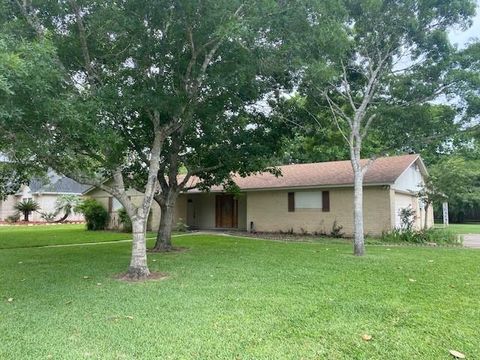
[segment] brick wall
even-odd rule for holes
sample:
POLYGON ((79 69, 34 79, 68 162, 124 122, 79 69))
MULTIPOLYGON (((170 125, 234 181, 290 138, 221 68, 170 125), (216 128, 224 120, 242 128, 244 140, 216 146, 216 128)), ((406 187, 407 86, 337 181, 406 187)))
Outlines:
MULTIPOLYGON (((324 212, 320 209, 297 209, 293 212, 288 212, 288 193, 293 190, 261 191, 247 192, 247 224, 250 230, 250 223, 253 222, 256 231, 264 231, 271 232, 292 230, 297 233, 304 231, 309 232, 330 233, 335 219, 343 228, 343 232, 348 236, 353 235, 353 188, 331 188, 330 193, 330 212, 324 212)), ((379 235, 385 230, 389 230, 392 224, 391 213, 391 193, 389 188, 383 187, 366 187, 364 191, 364 221, 366 234, 379 235)))

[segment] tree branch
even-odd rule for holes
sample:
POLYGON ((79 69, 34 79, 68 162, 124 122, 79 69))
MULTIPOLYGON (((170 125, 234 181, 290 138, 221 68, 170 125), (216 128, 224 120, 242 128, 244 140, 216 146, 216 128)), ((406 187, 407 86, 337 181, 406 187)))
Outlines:
POLYGON ((189 43, 191 51, 191 57, 189 62, 187 66, 187 69, 185 75, 185 90, 189 91, 188 90, 188 87, 190 83, 193 66, 195 65, 197 58, 197 54, 193 37, 193 33, 191 27, 187 27, 187 36, 189 40, 189 43))
MULTIPOLYGON (((195 101, 198 94, 199 89, 202 87, 205 74, 208 67, 219 48, 222 43, 226 37, 226 35, 222 35, 221 37, 217 39, 213 38, 201 46, 200 50, 201 52, 206 51, 204 59, 200 67, 198 75, 192 82, 191 75, 193 66, 195 65, 198 53, 195 50, 195 45, 193 41, 193 34, 191 28, 189 28, 187 33, 189 38, 192 53, 192 57, 187 67, 186 80, 185 78, 187 92, 189 92, 193 102, 195 101), (209 52, 205 50, 211 45, 213 45, 209 52)), ((234 13, 232 17, 238 18, 241 12, 244 7, 244 4, 241 4, 234 13)))
POLYGON ((17 6, 22 14, 22 15, 35 32, 38 38, 39 38, 43 39, 45 35, 45 32, 43 27, 38 20, 35 15, 28 11, 26 1, 22 5, 19 0, 12 0, 17 6))
MULTIPOLYGON (((350 147, 352 147, 353 142, 351 138, 352 137, 348 138, 343 130, 340 125, 339 121, 338 121, 336 113, 332 106, 332 102, 333 103, 329 97, 328 94, 325 93, 326 98, 333 116, 335 122, 338 129, 342 136, 350 147)), ((350 127, 352 127, 351 121, 347 119, 347 120, 349 123, 350 127)))
POLYGON ((168 182, 167 182, 165 177, 166 165, 165 163, 162 163, 159 168, 157 175, 157 178, 159 182, 162 192, 166 192, 168 190, 169 186, 168 182))
POLYGON ((365 175, 368 170, 372 164, 373 164, 376 159, 376 156, 374 156, 370 158, 365 165, 361 166, 362 175, 365 175))
POLYGON ((71 6, 74 12, 76 22, 79 33, 79 37, 83 59, 84 59, 84 65, 88 75, 90 85, 95 86, 94 80, 96 80, 101 84, 101 80, 96 73, 92 65, 89 49, 88 49, 86 32, 79 6, 75 0, 69 0, 71 6))
POLYGON ((353 100, 352 93, 351 95, 351 90, 349 82, 347 78, 347 72, 343 62, 343 59, 341 62, 342 67, 342 71, 343 81, 345 87, 345 91, 351 107, 354 112, 358 109, 357 108, 353 100))
POLYGON ((329 96, 327 92, 325 90, 324 95, 330 108, 333 113, 335 113, 341 117, 348 122, 349 125, 352 129, 353 125, 353 122, 351 118, 341 109, 339 105, 334 102, 329 96))
POLYGON ((367 121, 361 134, 361 138, 364 139, 366 136, 368 132, 368 130, 377 114, 372 114, 367 120, 367 121))

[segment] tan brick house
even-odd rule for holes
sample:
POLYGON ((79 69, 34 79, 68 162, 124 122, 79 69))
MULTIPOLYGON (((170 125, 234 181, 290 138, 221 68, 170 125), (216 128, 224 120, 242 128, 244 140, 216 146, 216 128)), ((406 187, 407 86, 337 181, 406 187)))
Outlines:
MULTIPOLYGON (((343 227, 343 232, 348 236, 353 234, 353 174, 349 160, 329 162, 280 166, 282 175, 277 177, 269 173, 258 174, 243 178, 239 177, 234 178, 241 191, 236 195, 226 194, 221 187, 213 187, 208 193, 195 190, 180 195, 176 209, 176 220, 185 222, 191 229, 208 230, 221 229, 269 232, 288 232, 329 233, 335 221, 343 227)), ((365 175, 364 190, 364 210, 365 232, 370 235, 379 235, 383 232, 400 226, 399 210, 411 206, 415 211, 415 228, 423 227, 425 218, 423 205, 416 195, 428 173, 419 155, 404 155, 379 158, 375 160, 365 175)), ((116 226, 116 212, 120 206, 117 201, 98 189, 87 191, 86 195, 99 199, 112 214, 112 227, 116 226)), ((148 227, 154 230, 158 228, 160 212, 158 205, 154 203, 148 227)), ((132 190, 131 196, 140 198, 142 194, 132 190)), ((433 226, 433 213, 429 213, 429 226, 433 226)))

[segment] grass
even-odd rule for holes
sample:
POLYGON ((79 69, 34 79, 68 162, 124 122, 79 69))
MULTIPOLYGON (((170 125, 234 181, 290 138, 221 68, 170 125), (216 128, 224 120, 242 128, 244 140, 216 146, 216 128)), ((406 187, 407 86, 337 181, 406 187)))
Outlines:
POLYGON ((469 359, 480 358, 480 346, 478 342, 480 282, 480 251, 452 248, 430 248, 369 246, 365 258, 351 256, 351 246, 340 242, 306 243, 278 242, 216 236, 194 235, 175 238, 175 244, 190 248, 183 253, 149 255, 150 269, 170 274, 167 280, 143 283, 123 283, 112 277, 125 270, 129 260, 130 244, 123 243, 81 247, 10 249, 0 250, 0 359, 345 359, 450 359, 449 350, 454 349, 465 353, 469 359), (374 337, 369 343, 360 338, 364 333, 374 337))
MULTIPOLYGON (((450 224, 447 228, 457 234, 480 234, 480 223, 475 223, 477 224, 450 224)), ((442 227, 443 227, 443 225, 437 225, 435 226, 442 227)))
MULTIPOLYGON (((55 245, 98 242, 113 241, 131 239, 131 234, 111 231, 85 231, 85 225, 53 225, 51 226, 0 226, 0 249, 36 247, 51 245, 55 245)), ((154 233, 149 233, 148 236, 154 236, 154 233)))

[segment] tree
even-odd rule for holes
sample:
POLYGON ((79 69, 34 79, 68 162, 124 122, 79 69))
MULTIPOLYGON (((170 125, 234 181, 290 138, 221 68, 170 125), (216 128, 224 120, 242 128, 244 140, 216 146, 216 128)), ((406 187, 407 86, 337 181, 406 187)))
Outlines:
MULTIPOLYGON (((158 178, 161 190, 154 196, 161 209, 161 221, 154 251, 167 251, 171 249, 171 236, 174 208, 179 194, 183 191, 194 188, 206 189, 213 185, 230 185, 232 173, 245 175, 266 169, 278 148, 281 123, 253 106, 260 101, 277 102, 272 89, 291 87, 290 66, 281 60, 292 48, 293 42, 291 29, 308 21, 308 15, 298 2, 280 3, 273 1, 256 1, 254 6, 244 1, 229 1, 223 2, 213 1, 189 2, 171 9, 171 16, 175 21, 175 27, 165 34, 170 41, 158 50, 158 54, 174 54, 171 61, 176 64, 168 65, 170 78, 168 83, 157 82, 155 89, 169 106, 163 110, 162 116, 175 122, 177 126, 163 147, 158 178), (172 91, 170 83, 174 83, 176 88, 172 91), (179 177, 181 168, 186 173, 179 177)), ((141 175, 139 182, 146 178, 143 165, 136 164, 132 173, 141 175)), ((139 139, 134 139, 135 143, 140 144, 139 139)), ((327 35, 327 29, 320 27, 327 35)))
MULTIPOLYGON (((230 181, 232 174, 236 173, 242 176, 262 170, 275 171, 269 168, 271 161, 280 145, 280 137, 278 133, 278 124, 260 115, 255 116, 251 115, 239 118, 216 114, 217 120, 212 116, 205 119, 202 136, 189 139, 186 135, 173 139, 171 146, 166 147, 165 155, 166 161, 162 163, 158 178, 162 190, 154 197, 161 209, 161 220, 154 251, 168 251, 172 248, 171 235, 176 201, 180 192, 193 189, 208 189, 213 185, 222 185, 228 190, 236 185, 230 181), (180 166, 187 171, 183 175, 179 174, 180 166), (182 146, 177 145, 183 140, 182 146)), ((201 125, 203 120, 196 123, 201 125)))
POLYGON ((81 201, 80 197, 76 195, 61 195, 57 200, 55 205, 57 214, 63 212, 64 214, 61 219, 57 220, 58 223, 63 222, 74 212, 76 208, 80 205, 81 201))
POLYGON ((15 204, 14 208, 20 212, 24 215, 24 220, 25 222, 29 222, 29 216, 32 212, 37 211, 41 208, 40 207, 38 203, 31 199, 27 199, 22 201, 15 204))
POLYGON ((13 194, 19 190, 22 185, 27 183, 31 175, 30 169, 24 167, 19 164, 8 162, 0 162, 0 201, 4 200, 7 196, 13 194))
POLYGON ((21 135, 12 133, 4 128, 6 120, 12 124, 19 118, 18 105, 24 100, 14 92, 18 86, 27 87, 27 81, 32 92, 37 92, 37 96, 31 98, 32 105, 40 109, 44 106, 49 104, 48 100, 42 97, 41 90, 48 85, 48 76, 49 70, 43 66, 50 53, 48 46, 44 46, 26 41, 19 41, 0 30, 0 118, 7 119, 0 122, 0 200, 4 200, 7 196, 15 193, 22 185, 27 183, 32 177, 44 175, 46 171, 44 167, 31 161, 28 156, 27 151, 24 146, 18 146, 14 154, 9 151, 13 135, 18 139, 21 135), (43 76, 47 80, 40 80, 43 76))
MULTIPOLYGON (((362 157, 367 158, 380 154, 389 155, 412 153, 420 154, 425 163, 429 165, 437 162, 441 156, 469 145, 469 141, 462 130, 464 123, 457 120, 457 112, 454 106, 450 105, 424 104, 416 104, 403 108, 394 107, 384 109, 379 116, 382 121, 373 121, 368 135, 362 145, 362 157)), ((327 108, 319 106, 319 101, 310 95, 303 97, 298 95, 286 101, 275 109, 276 115, 292 124, 294 136, 284 138, 282 163, 301 163, 345 160, 349 159, 349 152, 345 145, 345 140, 335 124, 331 120, 331 112, 327 108)))
POLYGON ((171 9, 171 18, 175 20, 175 27, 168 32, 169 42, 158 51, 164 54, 174 54, 170 80, 176 85, 173 92, 169 83, 158 83, 155 89, 169 106, 161 114, 175 123, 176 127, 162 149, 162 156, 158 178, 161 190, 154 196, 161 209, 161 219, 155 251, 171 250, 171 234, 175 204, 180 192, 192 187, 190 181, 194 176, 197 180, 194 187, 223 183, 233 171, 262 170, 265 166, 261 159, 269 156, 274 148, 275 140, 259 146, 262 137, 271 139, 272 127, 265 117, 252 111, 246 111, 246 107, 261 99, 276 83, 277 65, 267 57, 273 53, 268 44, 279 38, 278 32, 265 33, 265 29, 275 13, 278 17, 279 6, 271 2, 256 2, 255 8, 242 1, 226 1, 219 6, 218 1, 193 2, 189 1, 171 9), (179 178, 179 169, 187 170, 185 176, 179 178), (258 43, 261 37, 267 46, 258 43), (249 151, 249 159, 244 155, 249 151))
POLYGON ((363 177, 374 160, 374 156, 368 161, 361 161, 362 149, 374 121, 379 122, 383 120, 381 115, 385 109, 405 108, 417 104, 421 104, 433 99, 448 89, 453 81, 447 74, 453 64, 452 57, 456 50, 450 45, 446 33, 448 27, 456 25, 466 26, 475 11, 475 1, 452 2, 443 0, 429 1, 420 1, 416 0, 400 1, 391 0, 368 2, 347 1, 345 4, 347 12, 346 29, 349 35, 349 45, 333 65, 326 70, 312 65, 306 81, 307 86, 312 84, 330 110, 334 121, 349 147, 350 158, 354 175, 354 255, 364 255, 363 206, 363 177))
MULTIPOLYGON (((191 141, 204 142, 204 147, 197 147, 191 153, 207 152, 213 130, 204 137, 199 132, 202 127, 214 126, 227 119, 229 109, 240 110, 231 117, 239 120, 236 125, 248 126, 242 105, 252 104, 270 89, 274 78, 265 71, 271 64, 266 56, 263 64, 256 62, 248 69, 245 59, 250 56, 256 60, 260 54, 273 53, 282 48, 278 32, 273 30, 282 26, 281 15, 286 16, 293 7, 286 8, 284 2, 270 1, 178 1, 164 0, 153 3, 146 1, 65 1, 11 2, 1 16, 5 30, 15 28, 14 32, 51 53, 39 62, 40 70, 44 63, 47 74, 37 77, 48 84, 41 94, 47 101, 36 109, 37 92, 32 92, 29 83, 15 85, 9 98, 18 98, 16 119, 0 118, 8 136, 23 136, 9 143, 14 154, 25 148, 34 160, 82 183, 97 186, 119 199, 132 221, 133 235, 131 263, 126 276, 135 280, 149 277, 146 253, 145 226, 154 195, 159 191, 158 179, 176 173, 180 164, 188 164, 191 174, 199 175, 206 172, 204 157, 195 155, 187 162, 177 156, 186 149, 193 149, 191 141), (132 203, 125 190, 131 185, 145 194, 141 205, 132 203), (209 123, 209 106, 215 106, 215 122, 209 123), (248 78, 255 80, 254 86, 246 86, 248 78), (137 181, 135 169, 139 169, 142 181, 137 181), (237 71, 237 60, 241 65, 242 71, 237 71), (229 84, 225 90, 222 83, 229 84)), ((222 136, 225 150, 228 139, 222 136)), ((170 184, 175 187, 175 178, 170 184)), ((209 151, 211 157, 216 151, 209 151)))
MULTIPOLYGON (((126 30, 149 32, 149 28, 144 26, 142 16, 131 17, 132 7, 139 5, 140 13, 148 10, 143 5, 132 2, 118 7, 113 4, 82 4, 81 8, 75 1, 54 3, 41 1, 34 7, 28 2, 11 3, 7 10, 9 15, 3 25, 4 29, 14 28, 15 35, 23 34, 36 47, 49 56, 38 57, 27 66, 35 66, 29 76, 17 79, 10 88, 8 104, 14 104, 13 111, 1 117, 2 135, 9 138, 10 152, 16 155, 25 151, 35 162, 52 168, 82 183, 98 186, 118 198, 131 217, 133 225, 132 255, 127 277, 140 280, 149 276, 146 254, 145 225, 157 186, 157 176, 161 148, 166 138, 171 132, 172 124, 164 122, 160 117, 158 109, 159 104, 130 102, 122 96, 130 90, 131 84, 125 82, 130 75, 128 65, 129 55, 115 46, 115 34, 119 35, 119 45, 127 49, 129 34, 117 26, 118 22, 126 21, 138 28, 126 30), (131 147, 129 136, 121 131, 123 125, 132 131, 149 132, 150 143, 141 150, 149 159, 149 175, 144 188, 145 197, 140 205, 134 204, 126 194, 124 164, 128 163, 135 149, 131 147), (107 25, 98 30, 97 37, 93 43, 86 43, 86 20, 91 20, 96 26, 107 25), (103 183, 109 177, 113 177, 113 185, 103 183)), ((11 43, 10 47, 18 58, 28 58, 30 54, 22 44, 11 43)), ((145 76, 144 69, 137 69, 140 75, 145 76)))
POLYGON ((428 216, 428 208, 434 204, 440 204, 447 201, 453 206, 456 206, 475 203, 480 201, 480 164, 478 160, 467 160, 458 156, 448 156, 430 168, 429 175, 426 180, 425 184, 421 190, 419 195, 425 205, 425 224, 427 224, 428 216))

